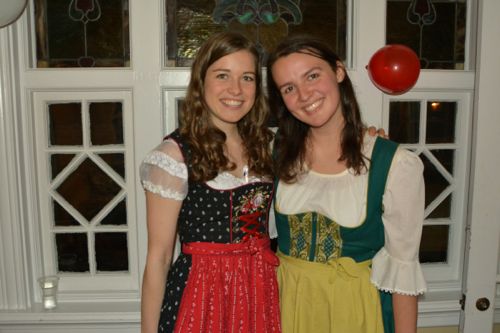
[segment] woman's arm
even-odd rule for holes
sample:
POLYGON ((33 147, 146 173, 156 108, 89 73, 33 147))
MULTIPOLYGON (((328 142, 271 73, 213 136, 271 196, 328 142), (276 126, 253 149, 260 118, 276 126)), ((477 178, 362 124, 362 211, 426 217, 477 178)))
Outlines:
POLYGON ((143 277, 141 303, 141 333, 148 333, 157 332, 161 306, 163 299, 167 274, 172 260, 174 245, 175 245, 177 220, 182 203, 182 201, 164 198, 146 190, 147 217, 148 245, 146 264, 143 277))
POLYGON ((392 295, 393 302, 393 306, 395 329, 395 333, 416 333, 417 317, 418 309, 417 296, 405 295, 394 293, 392 295))
POLYGON ((384 247, 377 253, 372 262, 372 281, 382 290, 390 291, 392 295, 396 333, 416 332, 417 316, 417 295, 422 294, 427 289, 419 261, 419 248, 424 218, 425 194, 425 188, 423 176, 423 164, 415 154, 399 147, 393 160, 388 177, 383 200, 384 212, 382 217, 384 225, 385 241, 384 247))

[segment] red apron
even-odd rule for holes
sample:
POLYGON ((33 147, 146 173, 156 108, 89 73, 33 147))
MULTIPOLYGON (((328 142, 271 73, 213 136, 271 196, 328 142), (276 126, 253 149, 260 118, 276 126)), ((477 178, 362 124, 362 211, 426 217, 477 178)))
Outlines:
POLYGON ((259 238, 253 237, 240 243, 228 244, 200 242, 187 243, 183 245, 183 252, 192 255, 192 265, 184 291, 176 321, 174 332, 185 333, 199 333, 203 332, 224 333, 277 333, 281 332, 278 288, 276 276, 276 268, 279 264, 279 260, 270 248, 270 242, 268 238, 259 238))

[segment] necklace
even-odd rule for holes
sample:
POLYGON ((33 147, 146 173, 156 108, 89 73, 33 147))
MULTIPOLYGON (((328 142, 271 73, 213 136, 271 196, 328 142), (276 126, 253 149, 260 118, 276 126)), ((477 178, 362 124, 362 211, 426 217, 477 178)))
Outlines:
POLYGON ((242 173, 245 183, 248 183, 249 179, 249 169, 248 165, 245 165, 244 164, 242 173))

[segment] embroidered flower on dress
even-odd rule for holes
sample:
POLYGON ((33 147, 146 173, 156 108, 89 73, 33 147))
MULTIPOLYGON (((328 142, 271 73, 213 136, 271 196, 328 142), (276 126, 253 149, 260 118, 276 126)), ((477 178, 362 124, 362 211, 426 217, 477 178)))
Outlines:
POLYGON ((251 236, 259 236, 266 232, 265 224, 266 220, 265 218, 269 202, 271 196, 270 192, 265 190, 261 187, 256 187, 248 192, 248 193, 240 197, 239 204, 236 205, 233 217, 233 231, 244 233, 243 240, 251 236))
POLYGON ((247 194, 241 197, 239 205, 236 206, 236 213, 240 213, 249 214, 261 209, 267 209, 267 205, 270 194, 262 189, 263 188, 258 187, 258 188, 253 189, 247 194))

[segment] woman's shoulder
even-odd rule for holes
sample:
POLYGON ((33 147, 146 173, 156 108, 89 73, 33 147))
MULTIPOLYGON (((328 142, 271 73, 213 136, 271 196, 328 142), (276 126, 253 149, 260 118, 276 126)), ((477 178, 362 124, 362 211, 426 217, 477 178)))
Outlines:
POLYGON ((166 140, 174 141, 180 146, 182 145, 183 141, 185 141, 182 136, 179 128, 175 129, 175 130, 164 136, 163 141, 168 141, 166 140))
POLYGON ((398 147, 394 156, 394 160, 393 164, 399 165, 399 166, 408 168, 417 169, 423 169, 423 163, 419 156, 414 152, 406 148, 399 146, 398 147))
POLYGON ((404 165, 412 167, 419 168, 423 167, 422 162, 419 156, 414 152, 402 146, 396 142, 389 139, 384 138, 376 136, 372 136, 368 134, 365 134, 363 144, 363 154, 371 159, 375 145, 378 142, 395 150, 393 158, 393 165, 404 165))
POLYGON ((181 162, 185 161, 184 160, 183 154, 179 145, 178 142, 170 138, 167 138, 154 149, 154 151, 159 152, 177 161, 181 162))

